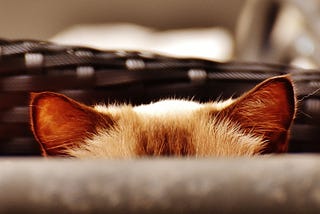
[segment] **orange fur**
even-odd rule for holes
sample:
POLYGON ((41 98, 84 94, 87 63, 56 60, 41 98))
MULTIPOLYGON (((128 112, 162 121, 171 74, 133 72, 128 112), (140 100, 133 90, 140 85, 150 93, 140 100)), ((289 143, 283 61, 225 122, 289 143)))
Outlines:
POLYGON ((249 156, 259 154, 275 152, 285 152, 288 147, 288 135, 295 113, 295 100, 293 87, 289 76, 279 76, 267 80, 258 85, 253 89, 237 99, 219 103, 215 102, 204 103, 204 104, 192 101, 171 99, 134 107, 129 105, 88 107, 62 95, 49 92, 33 93, 31 97, 30 113, 32 130, 42 149, 44 156, 70 156, 82 158, 93 157, 122 158, 132 158, 144 156, 193 156, 197 157, 218 156, 249 156))

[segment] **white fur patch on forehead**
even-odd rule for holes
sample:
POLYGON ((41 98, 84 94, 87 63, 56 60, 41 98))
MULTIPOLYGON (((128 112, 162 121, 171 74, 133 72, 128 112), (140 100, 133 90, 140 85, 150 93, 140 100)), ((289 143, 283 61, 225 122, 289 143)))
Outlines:
POLYGON ((184 100, 180 100, 168 99, 169 100, 164 100, 153 103, 150 104, 137 106, 132 109, 137 113, 143 114, 146 115, 155 115, 153 116, 159 115, 178 114, 189 113, 196 110, 200 109, 203 105, 197 102, 184 100))
MULTIPOLYGON (((132 107, 133 111, 139 114, 147 115, 151 115, 158 116, 171 114, 174 115, 188 113, 198 110, 205 106, 211 105, 212 108, 216 110, 221 110, 225 108, 234 102, 234 100, 230 99, 223 101, 214 102, 202 104, 198 102, 194 101, 184 100, 171 99, 162 100, 157 102, 148 104, 140 105, 132 107)), ((119 113, 123 111, 123 107, 128 106, 128 105, 97 105, 93 107, 99 112, 115 114, 119 113)))

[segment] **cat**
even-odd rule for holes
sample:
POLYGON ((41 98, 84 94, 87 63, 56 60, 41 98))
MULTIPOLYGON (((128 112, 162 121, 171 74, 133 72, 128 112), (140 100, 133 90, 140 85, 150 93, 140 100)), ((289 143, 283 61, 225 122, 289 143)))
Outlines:
POLYGON ((252 89, 236 99, 229 99, 225 101, 201 103, 189 100, 167 99, 144 105, 133 106, 129 105, 97 105, 91 108, 61 94, 50 92, 31 93, 30 110, 31 129, 41 148, 43 156, 57 156, 83 158, 126 158, 170 156, 203 157, 218 157, 251 156, 263 154, 287 152, 288 147, 289 131, 294 119, 296 110, 296 99, 293 84, 289 74, 270 78, 257 85, 252 89))

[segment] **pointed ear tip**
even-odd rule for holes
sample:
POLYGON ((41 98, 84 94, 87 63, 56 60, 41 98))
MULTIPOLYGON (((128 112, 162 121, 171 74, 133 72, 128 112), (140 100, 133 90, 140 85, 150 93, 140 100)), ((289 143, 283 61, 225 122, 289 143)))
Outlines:
POLYGON ((29 93, 30 95, 30 99, 32 100, 40 94, 37 92, 31 92, 29 93))
POLYGON ((291 95, 292 96, 294 97, 295 95, 296 90, 295 92, 294 82, 291 77, 291 75, 282 75, 284 76, 279 76, 279 80, 283 83, 287 90, 290 91, 291 95))
POLYGON ((42 94, 44 92, 30 92, 30 103, 34 103, 37 99, 38 101, 38 99, 42 94))
POLYGON ((278 89, 280 89, 285 90, 287 95, 294 98, 295 96, 295 90, 293 81, 290 74, 289 76, 288 74, 286 75, 284 75, 272 77, 264 81, 265 82, 261 84, 264 86, 268 86, 272 85, 278 89))
POLYGON ((30 97, 31 103, 37 102, 40 99, 44 98, 59 97, 63 95, 56 93, 52 92, 48 92, 46 91, 44 92, 30 92, 30 97))
POLYGON ((40 98, 43 92, 31 92, 30 95, 30 105, 33 105, 38 102, 39 98, 39 96, 40 98))
POLYGON ((289 104, 290 108, 290 115, 294 116, 296 109, 296 93, 294 85, 294 83, 290 74, 286 74, 288 75, 277 76, 273 78, 271 78, 272 83, 278 84, 281 86, 276 88, 278 88, 284 90, 287 96, 285 96, 288 104, 289 104))
POLYGON ((287 75, 289 74, 286 75, 276 76, 272 78, 269 79, 270 81, 278 83, 283 83, 287 85, 288 86, 293 87, 293 81, 291 77, 291 75, 287 75))

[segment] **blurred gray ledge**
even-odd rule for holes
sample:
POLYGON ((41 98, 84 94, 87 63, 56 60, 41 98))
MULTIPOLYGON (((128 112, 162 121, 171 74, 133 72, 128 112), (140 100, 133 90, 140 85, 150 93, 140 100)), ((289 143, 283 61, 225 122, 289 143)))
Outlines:
POLYGON ((283 155, 268 157, 219 159, 148 159, 119 161, 113 160, 37 159, 0 159, 0 213, 320 213, 320 156, 312 155, 283 155))

